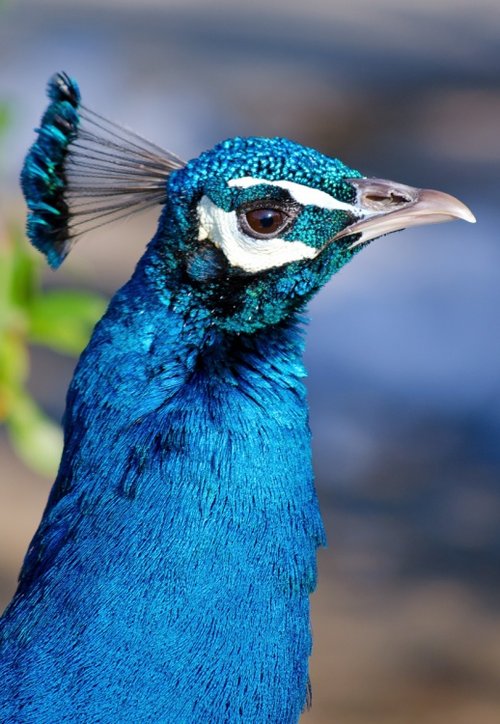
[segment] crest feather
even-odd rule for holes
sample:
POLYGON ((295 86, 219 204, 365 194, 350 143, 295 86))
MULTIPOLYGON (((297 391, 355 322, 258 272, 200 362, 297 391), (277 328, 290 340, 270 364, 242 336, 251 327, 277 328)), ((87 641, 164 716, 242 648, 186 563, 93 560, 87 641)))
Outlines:
POLYGON ((37 139, 27 155, 21 175, 21 183, 28 207, 27 233, 33 245, 46 255, 50 265, 55 268, 61 264, 75 240, 87 231, 146 208, 163 204, 166 197, 166 184, 169 174, 185 165, 178 157, 113 122, 106 119, 83 105, 77 83, 64 73, 58 73, 50 79, 47 90, 50 103, 37 130, 37 139))

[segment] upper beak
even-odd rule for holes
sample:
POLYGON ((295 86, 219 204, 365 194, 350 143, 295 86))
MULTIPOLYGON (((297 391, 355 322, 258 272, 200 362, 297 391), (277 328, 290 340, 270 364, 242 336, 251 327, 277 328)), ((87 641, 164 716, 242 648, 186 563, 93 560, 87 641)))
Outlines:
POLYGON ((353 235, 362 235, 349 248, 354 248, 372 239, 388 233, 419 225, 443 222, 455 219, 461 219, 475 224, 476 219, 468 207, 451 195, 436 190, 420 189, 387 180, 371 178, 354 178, 347 181, 356 189, 357 196, 354 208, 359 214, 359 220, 349 225, 335 236, 332 241, 353 235))

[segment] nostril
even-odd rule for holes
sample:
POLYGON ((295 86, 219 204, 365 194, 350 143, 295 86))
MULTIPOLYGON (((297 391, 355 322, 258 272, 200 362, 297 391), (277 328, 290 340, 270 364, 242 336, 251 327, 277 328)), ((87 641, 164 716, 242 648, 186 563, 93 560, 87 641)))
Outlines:
POLYGON ((410 202, 413 200, 408 196, 406 196, 399 193, 394 192, 390 192, 390 199, 392 203, 401 204, 405 204, 410 202))
POLYGON ((390 203, 398 205, 408 203, 412 200, 410 198, 394 191, 390 191, 385 195, 374 193, 370 193, 365 195, 365 200, 375 203, 384 204, 390 203))

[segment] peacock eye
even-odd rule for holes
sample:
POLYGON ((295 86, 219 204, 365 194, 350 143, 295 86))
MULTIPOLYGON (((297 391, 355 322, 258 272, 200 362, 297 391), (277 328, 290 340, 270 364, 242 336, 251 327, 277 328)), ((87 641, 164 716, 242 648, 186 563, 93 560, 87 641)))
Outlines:
POLYGON ((283 228, 288 220, 288 215, 283 211, 272 208, 255 208, 244 212, 244 218, 249 231, 253 232, 260 237, 268 237, 275 236, 277 232, 283 228))

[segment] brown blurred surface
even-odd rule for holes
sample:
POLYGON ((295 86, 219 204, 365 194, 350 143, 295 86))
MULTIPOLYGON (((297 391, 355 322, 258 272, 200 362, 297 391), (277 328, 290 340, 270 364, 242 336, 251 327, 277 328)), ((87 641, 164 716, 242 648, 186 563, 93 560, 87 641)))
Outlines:
POLYGON ((313 597, 312 614, 315 643, 311 668, 313 687, 313 709, 303 720, 321 724, 332 722, 343 724, 445 724, 498 724, 500 708, 500 614, 482 606, 472 593, 456 583, 411 581, 404 585, 393 584, 385 586, 354 582, 349 572, 361 563, 365 568, 372 566, 376 576, 377 562, 368 560, 353 561, 338 551, 329 550, 320 554, 320 576, 317 594, 313 597))

